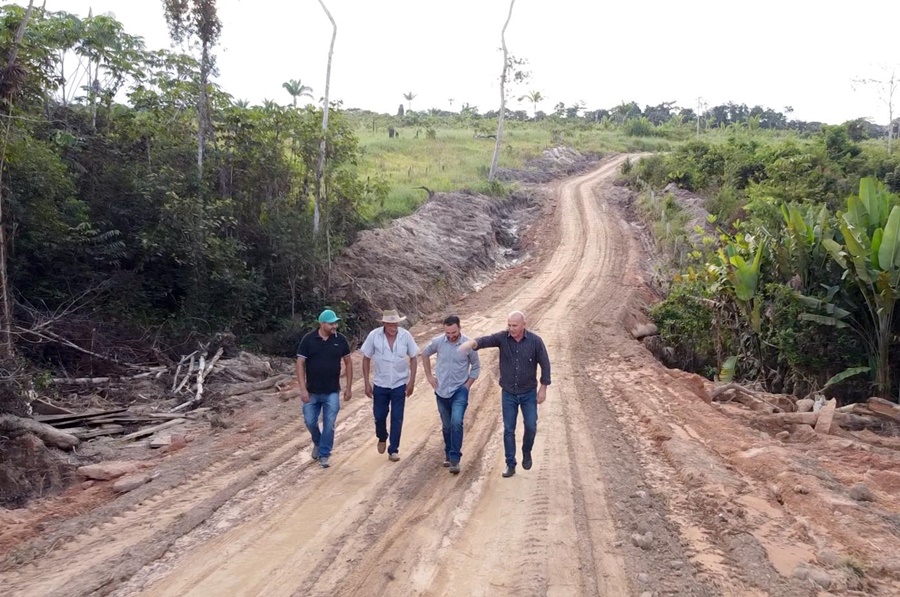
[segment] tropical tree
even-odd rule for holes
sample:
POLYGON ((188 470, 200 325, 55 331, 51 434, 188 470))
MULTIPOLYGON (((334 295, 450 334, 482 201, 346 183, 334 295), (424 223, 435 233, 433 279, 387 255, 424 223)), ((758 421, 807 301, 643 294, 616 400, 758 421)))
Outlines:
POLYGON ((418 95, 412 92, 408 92, 403 94, 404 100, 405 98, 408 102, 408 111, 411 110, 411 101, 418 95))
POLYGON ((541 102, 546 99, 541 92, 536 90, 533 90, 518 99, 520 101, 527 100, 531 102, 533 106, 533 115, 537 115, 537 105, 541 102))
POLYGON ((295 80, 292 79, 282 84, 282 87, 292 96, 293 106, 296 110, 299 97, 309 97, 311 100, 313 97, 312 93, 313 89, 309 86, 303 85, 299 79, 295 80))

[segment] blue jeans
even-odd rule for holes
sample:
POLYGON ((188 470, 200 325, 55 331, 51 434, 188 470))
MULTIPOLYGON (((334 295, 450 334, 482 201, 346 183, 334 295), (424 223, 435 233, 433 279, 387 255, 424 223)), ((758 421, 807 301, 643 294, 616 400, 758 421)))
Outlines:
POLYGON ((458 463, 462 457, 461 448, 464 430, 463 421, 465 412, 467 408, 469 391, 463 384, 448 398, 444 398, 435 394, 439 413, 441 418, 443 435, 445 446, 445 455, 447 460, 458 463))
POLYGON ((519 407, 521 408, 524 426, 524 436, 522 446, 523 455, 532 452, 537 426, 537 389, 520 394, 513 394, 503 390, 501 395, 502 399, 502 415, 504 427, 504 445, 506 464, 510 466, 517 466, 516 456, 515 433, 519 407))
POLYGON ((335 423, 340 407, 339 392, 327 394, 310 394, 310 402, 303 404, 304 421, 311 434, 313 443, 318 445, 320 457, 329 457, 333 446, 335 423), (322 430, 319 429, 319 417, 322 412, 322 430))
POLYGON ((388 453, 393 454, 398 452, 404 415, 406 391, 406 383, 398 387, 391 389, 377 386, 373 386, 373 410, 377 439, 382 442, 389 440, 388 453), (387 429, 387 420, 390 414, 390 433, 387 429))

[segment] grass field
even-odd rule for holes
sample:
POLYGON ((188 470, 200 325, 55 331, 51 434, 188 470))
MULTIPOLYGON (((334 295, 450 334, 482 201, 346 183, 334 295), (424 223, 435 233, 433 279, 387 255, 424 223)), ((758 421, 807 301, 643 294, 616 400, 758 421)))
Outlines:
MULTIPOLYGON (((487 190, 487 176, 495 144, 493 138, 475 138, 471 129, 455 128, 435 129, 434 138, 426 138, 426 127, 399 128, 400 137, 391 139, 383 128, 375 132, 361 125, 356 132, 359 138, 362 156, 359 168, 361 176, 383 176, 392 188, 384 205, 377 208, 373 219, 395 218, 412 212, 426 197, 426 192, 414 187, 425 186, 436 191, 468 189, 483 191, 487 190)), ((561 130, 532 123, 510 122, 505 128, 500 160, 501 167, 520 168, 528 159, 536 157, 545 149, 560 145, 567 145, 583 152, 605 153, 610 151, 665 150, 671 148, 672 142, 661 138, 633 138, 616 131, 590 130, 561 130)))
MULTIPOLYGON (((426 192, 415 187, 424 186, 436 191, 472 190, 490 192, 487 176, 495 144, 493 138, 475 138, 472 128, 436 120, 416 126, 398 127, 399 137, 389 138, 384 121, 376 122, 377 129, 373 131, 371 121, 358 118, 354 127, 361 149, 359 172, 361 176, 383 177, 391 189, 383 204, 375 206, 367 216, 373 221, 382 222, 409 214, 425 200, 426 192), (434 126, 432 139, 428 135, 429 126, 434 126)), ((506 121, 499 165, 510 168, 519 168, 546 149, 563 145, 585 152, 595 153, 641 151, 667 151, 695 137, 693 126, 683 125, 669 128, 664 131, 665 136, 635 137, 626 135, 620 127, 607 128, 588 122, 569 123, 550 120, 539 122, 506 121)), ((760 143, 774 143, 788 137, 800 138, 792 131, 751 131, 745 128, 707 130, 701 135, 704 140, 717 142, 741 135, 760 143)), ((491 120, 481 126, 497 126, 491 120)))

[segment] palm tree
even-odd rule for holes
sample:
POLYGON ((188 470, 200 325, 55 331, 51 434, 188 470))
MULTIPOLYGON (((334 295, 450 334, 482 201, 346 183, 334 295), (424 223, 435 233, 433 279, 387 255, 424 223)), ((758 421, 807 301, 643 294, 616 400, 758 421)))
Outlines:
POLYGON ((411 110, 411 101, 418 95, 412 92, 410 92, 408 93, 403 94, 403 96, 408 102, 408 110, 411 110))
POLYGON ((303 85, 299 79, 295 80, 289 80, 282 85, 285 90, 293 97, 293 107, 297 109, 297 101, 299 97, 305 97, 313 98, 311 87, 303 85))
POLYGON ((536 117, 537 109, 537 104, 541 102, 546 99, 540 92, 535 90, 530 92, 523 96, 519 98, 519 101, 526 100, 530 101, 533 105, 533 112, 536 117))

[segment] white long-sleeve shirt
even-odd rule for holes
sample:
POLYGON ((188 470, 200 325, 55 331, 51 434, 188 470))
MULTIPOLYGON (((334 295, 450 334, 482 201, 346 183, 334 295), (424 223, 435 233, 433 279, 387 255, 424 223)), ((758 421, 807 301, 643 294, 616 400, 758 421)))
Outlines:
POLYGON ((370 332, 360 349, 363 355, 371 359, 373 364, 373 385, 385 388, 392 389, 408 383, 410 374, 410 366, 409 359, 418 356, 419 350, 411 334, 405 328, 399 328, 392 349, 382 327, 378 327, 370 332))

